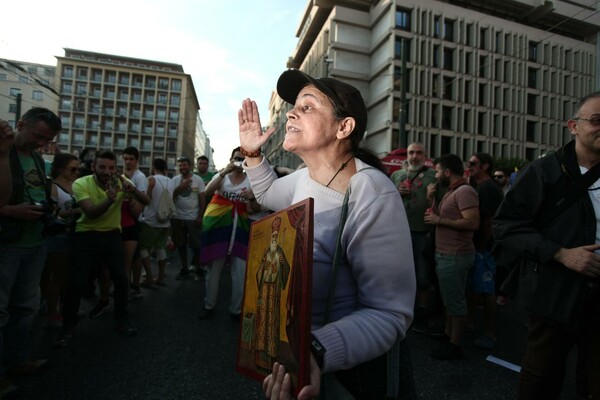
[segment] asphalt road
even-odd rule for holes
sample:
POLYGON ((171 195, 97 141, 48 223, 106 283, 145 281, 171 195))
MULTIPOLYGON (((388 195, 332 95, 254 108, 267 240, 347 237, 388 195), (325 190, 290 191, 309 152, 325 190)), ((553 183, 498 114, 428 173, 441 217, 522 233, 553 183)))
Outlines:
MULTIPOLYGON (((50 364, 47 370, 36 375, 14 380, 20 389, 17 399, 79 400, 132 399, 258 399, 263 398, 259 383, 235 372, 236 350, 240 323, 230 317, 227 310, 230 292, 229 268, 225 269, 222 276, 219 303, 211 320, 199 321, 196 316, 201 306, 204 290, 202 281, 194 280, 176 281, 174 277, 178 269, 176 263, 168 268, 167 287, 143 289, 144 298, 130 301, 132 320, 139 328, 139 334, 133 337, 122 337, 115 329, 111 310, 97 319, 84 318, 77 327, 77 333, 67 348, 55 349, 50 346, 56 331, 42 328, 38 317, 34 323, 32 357, 49 358, 50 364)), ((428 400, 448 399, 467 400, 498 399, 515 399, 518 373, 486 360, 490 354, 471 345, 478 332, 470 332, 467 337, 466 356, 463 360, 449 361, 432 360, 428 353, 439 344, 433 336, 409 332, 408 341, 413 363, 415 383, 419 399, 428 400)), ((498 343, 491 355, 514 364, 518 365, 525 346, 525 319, 523 313, 515 303, 499 308, 498 319, 498 343)), ((562 399, 574 399, 574 377, 571 367, 563 391, 562 399)), ((83 309, 90 310, 95 303, 94 298, 83 302, 83 309)))

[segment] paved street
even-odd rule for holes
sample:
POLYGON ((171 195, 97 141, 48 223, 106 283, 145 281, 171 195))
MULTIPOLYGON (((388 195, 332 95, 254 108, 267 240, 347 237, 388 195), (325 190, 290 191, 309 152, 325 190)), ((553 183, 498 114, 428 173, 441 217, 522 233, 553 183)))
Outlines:
MULTIPOLYGON (((221 282, 219 305, 211 320, 201 322, 196 318, 204 291, 202 282, 193 280, 179 281, 173 280, 178 268, 171 265, 168 269, 168 287, 144 289, 144 298, 131 301, 132 319, 141 331, 134 337, 121 337, 114 328, 111 311, 94 320, 85 317, 78 326, 76 336, 66 349, 52 349, 51 342, 55 332, 41 327, 37 319, 35 324, 33 356, 49 358, 51 365, 48 370, 35 376, 14 380, 20 387, 19 399, 82 399, 89 400, 120 399, 247 399, 262 398, 259 384, 235 372, 234 368, 238 333, 238 322, 230 318, 227 310, 230 284, 229 269, 224 270, 221 282)), ((434 338, 409 332, 409 341, 413 362, 415 382, 420 399, 428 400, 447 399, 475 400, 488 399, 514 399, 518 373, 485 360, 489 354, 468 344, 466 359, 458 361, 439 361, 429 358, 429 351, 438 345, 434 338)), ((524 348, 525 328, 523 315, 513 303, 499 309, 499 343, 491 355, 518 365, 524 348)), ((562 399, 574 399, 574 378, 571 371, 566 383, 562 399)), ((85 300, 85 310, 92 308, 96 300, 85 300)), ((473 331, 467 338, 470 344, 477 335, 473 331)))

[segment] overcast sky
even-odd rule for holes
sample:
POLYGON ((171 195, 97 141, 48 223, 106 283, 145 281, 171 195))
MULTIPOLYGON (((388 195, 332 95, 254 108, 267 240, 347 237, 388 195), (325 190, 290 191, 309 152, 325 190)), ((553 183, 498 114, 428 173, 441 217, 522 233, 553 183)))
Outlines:
POLYGON ((307 4, 306 0, 106 0, 100 2, 84 2, 72 0, 41 1, 35 0, 27 2, 4 2, 2 9, 3 18, 0 24, 0 57, 15 60, 56 65, 56 56, 64 56, 64 47, 181 64, 186 73, 191 75, 201 107, 200 115, 214 151, 215 164, 220 168, 226 166, 231 151, 239 142, 237 134, 237 112, 244 98, 249 97, 258 101, 262 123, 268 122, 268 102, 279 74, 285 70, 287 58, 291 55, 297 43, 296 32, 303 12, 307 4))

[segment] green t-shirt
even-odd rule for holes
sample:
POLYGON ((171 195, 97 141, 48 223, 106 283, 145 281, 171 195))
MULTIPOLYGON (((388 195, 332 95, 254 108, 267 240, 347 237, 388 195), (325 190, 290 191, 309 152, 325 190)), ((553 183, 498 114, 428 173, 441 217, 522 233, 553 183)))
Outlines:
POLYGON ((216 173, 216 172, 207 171, 205 174, 206 175, 201 175, 198 173, 196 173, 203 181, 206 187, 216 173))
MULTIPOLYGON (((18 155, 21 166, 24 172, 24 202, 31 204, 40 202, 46 199, 46 193, 43 178, 36 168, 35 162, 32 156, 27 156, 20 153, 18 155)), ((11 246, 22 247, 34 247, 40 245, 43 241, 42 230, 43 232, 43 222, 39 219, 35 221, 22 220, 22 235, 19 241, 11 244, 11 246)))
POLYGON ((435 170, 429 168, 419 171, 410 171, 406 169, 398 170, 391 174, 391 178, 397 188, 406 179, 413 179, 410 188, 410 195, 403 197, 402 198, 411 231, 426 232, 430 230, 431 226, 424 223, 424 213, 428 207, 427 196, 427 186, 431 183, 436 183, 435 170))
MULTIPOLYGON (((117 229, 121 230, 121 206, 124 196, 124 191, 118 191, 116 200, 108 209, 104 214, 95 219, 91 219, 83 212, 76 225, 76 232, 97 231, 108 231, 117 229)), ((75 180, 72 187, 74 195, 78 203, 86 199, 90 199, 94 205, 96 205, 106 200, 107 196, 104 189, 97 185, 93 175, 89 175, 75 180)), ((119 188, 121 188, 121 182, 119 182, 119 188)))

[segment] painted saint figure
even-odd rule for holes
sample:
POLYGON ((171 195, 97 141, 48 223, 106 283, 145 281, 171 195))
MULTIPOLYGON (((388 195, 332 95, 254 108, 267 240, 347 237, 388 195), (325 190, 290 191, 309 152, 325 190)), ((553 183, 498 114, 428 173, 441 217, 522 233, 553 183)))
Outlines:
POLYGON ((272 362, 277 356, 279 351, 280 329, 280 304, 281 292, 286 286, 290 272, 290 266, 278 241, 279 232, 282 219, 278 217, 273 220, 271 227, 272 232, 270 244, 262 258, 256 274, 258 293, 256 330, 256 342, 255 361, 258 367, 270 370, 272 366, 272 362))

